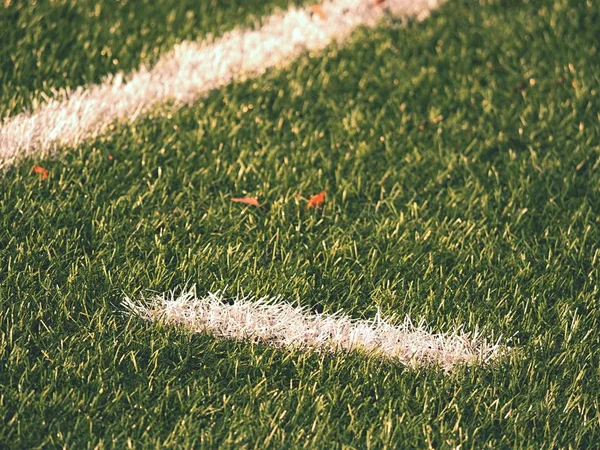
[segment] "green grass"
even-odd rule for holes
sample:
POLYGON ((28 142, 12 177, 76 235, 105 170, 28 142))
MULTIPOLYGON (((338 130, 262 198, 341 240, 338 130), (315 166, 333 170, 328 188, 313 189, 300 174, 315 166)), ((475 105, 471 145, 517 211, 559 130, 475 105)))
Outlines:
MULTIPOLYGON (((249 82, 235 84, 175 113, 168 106, 132 126, 116 124, 113 133, 44 161, 27 159, 0 178, 0 362, 0 447, 169 447, 452 448, 594 448, 600 440, 600 290, 600 131, 598 111, 600 7, 581 1, 487 1, 483 6, 464 0, 450 2, 425 23, 356 32, 352 44, 298 60, 292 66, 249 82), (279 350, 161 328, 119 314, 120 299, 148 289, 164 291, 188 283, 197 284, 199 293, 226 287, 233 293, 278 294, 319 311, 346 310, 356 317, 372 317, 377 310, 425 319, 438 331, 460 324, 511 337, 515 352, 495 366, 464 368, 450 374, 428 369, 412 369, 355 355, 331 355, 279 350), (328 189, 324 210, 307 210, 294 192, 307 196, 328 189), (260 209, 230 203, 230 196, 256 195, 268 207, 260 209), (33 163, 50 169, 48 181, 30 174, 33 163)), ((21 85, 37 89, 42 77, 21 85)))
POLYGON ((237 25, 253 26, 262 16, 292 4, 301 4, 302 0, 201 0, 123 0, 107 1, 85 0, 41 0, 37 1, 10 1, 8 7, 0 6, 0 28, 2 32, 2 43, 0 47, 0 118, 32 108, 33 102, 43 99, 42 94, 51 95, 52 90, 99 82, 104 76, 120 71, 128 73, 143 63, 150 64, 176 44, 186 39, 192 40, 201 39, 210 34, 217 36, 237 25))

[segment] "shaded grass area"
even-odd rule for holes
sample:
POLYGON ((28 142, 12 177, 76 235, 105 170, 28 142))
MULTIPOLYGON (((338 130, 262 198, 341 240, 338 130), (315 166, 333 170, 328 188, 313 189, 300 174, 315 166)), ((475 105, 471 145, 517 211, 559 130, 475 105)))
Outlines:
POLYGON ((534 2, 490 1, 479 7, 465 0, 451 3, 425 23, 358 32, 352 45, 301 59, 287 70, 273 72, 258 80, 233 85, 190 107, 175 112, 166 107, 130 127, 116 124, 113 133, 47 161, 26 160, 0 179, 0 359, 0 412, 6 425, 0 429, 0 446, 135 446, 308 447, 405 447, 525 448, 592 447, 600 438, 599 387, 599 265, 600 157, 598 115, 598 6, 578 1, 534 2), (118 313, 121 299, 145 289, 166 290, 188 282, 197 284, 199 292, 224 288, 258 294, 278 294, 319 311, 345 310, 357 317, 372 317, 377 310, 426 319, 436 330, 481 326, 485 334, 511 336, 515 352, 495 367, 462 369, 449 375, 427 369, 413 370, 352 355, 303 354, 191 335, 134 321, 118 313), (321 211, 309 210, 293 193, 309 195, 328 189, 327 203, 321 211), (260 209, 230 203, 229 197, 249 194, 268 206, 260 209), (29 172, 35 162, 49 169, 51 178, 43 180, 29 172))
POLYGON ((159 0, 80 1, 64 0, 54 1, 42 0, 37 2, 21 1, 7 2, 8 6, 0 5, 0 28, 2 32, 2 43, 0 47, 0 118, 18 113, 30 108, 47 95, 52 96, 53 89, 74 88, 81 85, 99 82, 106 75, 121 71, 126 73, 137 68, 142 63, 150 64, 181 40, 201 40, 210 34, 217 35, 238 25, 252 26, 264 16, 279 8, 285 8, 292 4, 301 4, 301 1, 275 0, 208 0, 185 0, 181 1, 159 0))

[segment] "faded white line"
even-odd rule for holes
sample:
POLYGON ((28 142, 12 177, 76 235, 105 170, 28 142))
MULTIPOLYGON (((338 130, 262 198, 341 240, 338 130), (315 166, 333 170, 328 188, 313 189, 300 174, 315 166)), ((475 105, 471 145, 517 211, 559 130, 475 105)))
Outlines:
POLYGON ((259 75, 269 68, 288 61, 308 50, 321 50, 334 40, 341 42, 347 39, 355 28, 362 25, 372 27, 387 14, 416 17, 421 20, 444 0, 386 0, 382 2, 371 0, 329 0, 322 4, 315 14, 314 8, 293 8, 265 19, 262 27, 256 31, 237 29, 226 33, 219 39, 200 42, 184 42, 162 57, 153 68, 142 67, 128 75, 121 73, 109 76, 100 84, 63 91, 32 112, 22 113, 6 119, 0 127, 0 167, 12 164, 16 158, 35 152, 45 152, 61 146, 77 145, 82 140, 105 132, 108 125, 118 119, 133 120, 153 105, 170 100, 180 104, 192 102, 205 95, 210 91, 228 84, 238 78, 259 75))
POLYGON ((198 297, 193 289, 176 294, 172 292, 136 301, 126 297, 123 305, 128 312, 143 319, 183 328, 195 333, 208 333, 220 338, 261 343, 276 347, 288 347, 314 351, 345 352, 357 351, 372 357, 387 359, 412 367, 421 366, 439 367, 448 371, 458 365, 486 364, 506 353, 508 349, 496 341, 489 342, 476 334, 470 334, 458 328, 452 333, 434 334, 422 324, 414 325, 407 317, 402 324, 396 324, 378 315, 371 320, 356 320, 340 312, 333 314, 319 314, 269 298, 254 299, 249 297, 225 298, 219 293, 198 297))

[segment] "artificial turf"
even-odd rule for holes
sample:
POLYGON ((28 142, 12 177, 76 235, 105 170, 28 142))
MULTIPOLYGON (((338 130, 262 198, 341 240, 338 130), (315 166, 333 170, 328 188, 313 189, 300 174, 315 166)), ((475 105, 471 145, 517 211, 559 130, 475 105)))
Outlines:
POLYGON ((183 40, 194 40, 219 35, 237 25, 252 27, 260 24, 260 18, 286 6, 303 4, 303 0, 176 0, 116 0, 112 1, 80 0, 58 0, 16 1, 8 0, 0 8, 0 29, 3 33, 0 48, 0 117, 16 114, 24 109, 30 109, 48 96, 52 97, 53 91, 101 81, 104 76, 121 71, 128 73, 143 64, 151 65, 161 55, 183 40))
MULTIPOLYGON (((25 159, 0 177, 0 362, 0 447, 144 447, 477 448, 594 448, 600 441, 600 293, 598 288, 600 256, 600 130, 598 113, 600 6, 587 1, 453 1, 448 3, 426 21, 357 31, 349 45, 329 47, 323 54, 306 55, 288 67, 214 92, 206 99, 177 111, 166 104, 132 125, 116 124, 109 134, 46 160, 25 159), (120 301, 149 289, 161 292, 189 283, 201 293, 210 290, 276 295, 319 311, 345 310, 356 317, 372 317, 377 311, 426 319, 434 330, 450 330, 457 324, 508 339, 513 353, 493 366, 462 368, 448 374, 431 368, 411 369, 359 355, 309 353, 220 340, 142 322, 121 314, 120 301), (294 193, 308 196, 327 188, 326 202, 322 210, 308 209, 294 193), (257 197, 265 208, 245 206, 229 201, 244 194, 257 197), (48 180, 30 172, 34 163, 49 169, 48 180)), ((24 83, 16 71, 2 77, 25 91, 39 87, 44 75, 24 83)), ((73 75, 70 81, 93 80, 106 71, 99 62, 94 76, 73 75)), ((79 49, 55 64, 70 66, 69 57, 91 62, 79 49)), ((4 112, 28 100, 10 100, 3 89, 4 112)), ((140 34, 129 50, 151 47, 140 34)), ((162 42, 176 39, 163 27, 162 42)))

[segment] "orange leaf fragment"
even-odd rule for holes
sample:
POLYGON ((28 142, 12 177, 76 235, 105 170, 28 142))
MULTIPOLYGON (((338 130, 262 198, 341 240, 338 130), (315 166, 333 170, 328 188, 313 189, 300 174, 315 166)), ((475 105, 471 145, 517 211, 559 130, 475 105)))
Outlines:
POLYGON ((42 180, 48 179, 49 177, 49 171, 41 166, 36 165, 32 167, 32 172, 40 175, 42 180))
POLYGON ((326 190, 324 190, 319 193, 313 196, 309 199, 307 204, 307 208, 316 207, 318 207, 322 206, 325 200, 326 190))
POLYGON ((325 20, 327 19, 327 16, 323 10, 319 5, 313 5, 311 8, 312 12, 317 15, 320 19, 325 20))
POLYGON ((255 206, 260 207, 260 205, 257 199, 250 197, 245 197, 241 198, 231 198, 232 203, 233 202, 246 204, 255 206))

